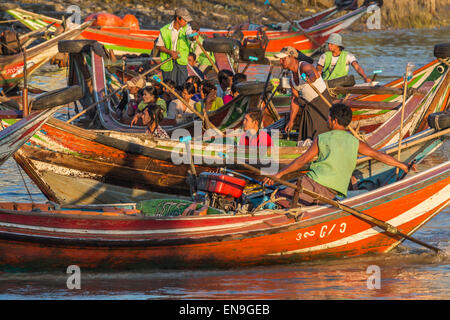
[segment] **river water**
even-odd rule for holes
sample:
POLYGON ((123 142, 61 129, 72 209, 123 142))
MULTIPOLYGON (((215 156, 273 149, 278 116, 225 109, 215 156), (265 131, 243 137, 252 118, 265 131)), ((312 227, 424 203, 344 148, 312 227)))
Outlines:
MULTIPOLYGON (((447 207, 418 231, 413 236, 442 249, 442 253, 436 255, 410 242, 405 242, 394 252, 388 254, 323 262, 314 262, 276 266, 226 270, 151 270, 147 272, 81 272, 81 289, 68 289, 67 284, 68 275, 64 269, 48 273, 26 273, 0 272, 0 299, 285 299, 450 299, 449 261, 450 207, 447 207), (367 272, 374 266, 379 268, 381 277, 380 288, 370 289, 367 280, 372 273, 367 272)), ((377 79, 383 83, 402 76, 407 62, 413 62, 417 68, 433 60, 433 44, 448 42, 449 29, 434 30, 408 30, 362 33, 352 32, 344 35, 345 48, 353 53, 368 75, 375 70, 383 70, 377 79)), ((11 158, 0 169, 0 201, 30 201, 30 195, 35 202, 46 202, 45 198, 27 176, 19 170, 15 162, 11 158)), ((65 86, 66 70, 59 70, 54 66, 46 65, 31 78, 31 85, 49 90, 65 86)), ((449 160, 450 143, 448 141, 418 167, 420 171, 449 160)), ((261 68, 248 70, 256 73, 258 79, 265 79, 261 68)), ((67 119, 67 110, 58 113, 58 118, 67 119)), ((352 71, 359 84, 363 81, 352 71)))

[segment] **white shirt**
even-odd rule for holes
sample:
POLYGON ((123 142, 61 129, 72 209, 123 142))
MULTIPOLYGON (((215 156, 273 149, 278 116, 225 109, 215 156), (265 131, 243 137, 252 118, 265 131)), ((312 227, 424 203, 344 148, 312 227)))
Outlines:
MULTIPOLYGON (((292 70, 290 73, 290 83, 292 88, 298 91, 301 96, 310 103, 314 98, 318 97, 318 95, 312 87, 306 82, 301 78, 301 71, 300 73, 302 61, 299 63, 298 72, 299 84, 297 85, 295 84, 292 70)), ((315 80, 312 84, 317 88, 320 93, 322 93, 327 89, 326 86, 325 82, 321 76, 315 80)))
MULTIPOLYGON (((182 114, 193 113, 193 111, 192 111, 185 106, 179 99, 176 99, 171 101, 169 105, 167 114, 167 118, 171 119, 175 119, 178 114, 182 114), (185 111, 182 110, 185 108, 185 111)), ((194 109, 195 104, 195 100, 190 99, 189 101, 189 105, 194 109)))
MULTIPOLYGON (((177 43, 179 32, 181 28, 178 30, 174 29, 173 26, 173 22, 172 22, 169 27, 169 30, 171 30, 171 36, 172 48, 171 50, 175 51, 177 43)), ((161 32, 160 31, 156 45, 156 46, 160 46, 164 47, 165 46, 164 42, 162 38, 161 32)), ((168 47, 167 49, 169 49, 168 47)))
MULTIPOLYGON (((172 48, 171 50, 176 51, 176 47, 178 38, 179 32, 181 29, 175 30, 173 27, 173 20, 169 27, 169 30, 171 30, 171 34, 172 48)), ((164 47, 165 45, 160 32, 156 45, 156 46, 160 46, 164 47)), ((186 35, 189 35, 193 32, 189 24, 186 29, 186 35)))
POLYGON ((227 95, 231 93, 231 88, 229 87, 224 91, 220 85, 221 84, 216 84, 217 91, 216 96, 222 98, 222 99, 227 95))
MULTIPOLYGON (((346 70, 348 73, 349 65, 350 65, 354 62, 357 61, 355 56, 352 54, 348 52, 346 58, 346 70)), ((332 55, 332 57, 329 69, 331 75, 339 58, 339 56, 336 56, 336 57, 332 55)), ((325 65, 325 54, 322 54, 319 59, 317 65, 321 65, 323 68, 325 65)))

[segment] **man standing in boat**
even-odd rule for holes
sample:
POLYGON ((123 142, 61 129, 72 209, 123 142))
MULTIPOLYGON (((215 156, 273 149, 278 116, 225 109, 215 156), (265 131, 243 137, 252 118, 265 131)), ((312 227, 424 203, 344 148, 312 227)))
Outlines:
POLYGON ((290 133, 297 121, 299 134, 298 141, 303 140, 305 145, 310 142, 320 134, 328 131, 327 122, 327 117, 329 108, 325 101, 318 95, 312 86, 314 86, 324 97, 330 101, 332 100, 327 90, 326 84, 318 72, 313 65, 306 61, 307 57, 298 52, 295 48, 289 46, 282 48, 282 51, 274 56, 279 59, 282 68, 290 71, 290 84, 292 92, 292 97, 290 107, 290 115, 289 120, 285 128, 285 132, 290 133), (305 74, 307 81, 302 79, 302 74, 305 74), (308 84, 308 80, 312 85, 308 84))
POLYGON ((342 36, 336 33, 332 33, 327 40, 328 51, 321 55, 317 64, 317 70, 322 76, 324 80, 330 80, 348 75, 349 65, 351 65, 359 75, 363 78, 366 83, 370 83, 371 79, 367 77, 364 71, 357 61, 354 55, 344 49, 342 41, 342 36))
MULTIPOLYGON (((407 165, 386 154, 378 151, 372 148, 367 144, 357 139, 350 133, 346 129, 350 123, 352 118, 352 112, 350 108, 344 104, 335 104, 330 108, 327 120, 330 131, 321 134, 317 136, 307 151, 282 170, 273 176, 280 179, 285 175, 292 172, 298 171, 317 157, 317 160, 312 162, 306 175, 301 176, 299 183, 306 189, 313 191, 328 198, 333 199, 338 194, 346 197, 349 184, 352 174, 356 167, 356 162, 358 153, 371 157, 386 164, 397 167, 407 173, 409 169, 407 165)), ((303 205, 313 205, 317 203, 317 200, 303 193, 299 193, 299 202, 303 205)), ((280 197, 292 198, 295 190, 288 188, 278 193, 280 197)), ((290 201, 283 200, 278 203, 286 207, 290 206, 290 201)), ((268 185, 272 185, 274 181, 269 178, 265 178, 264 183, 268 185)))
POLYGON ((173 60, 166 63, 161 66, 162 74, 164 80, 169 79, 173 80, 177 87, 181 87, 185 82, 188 76, 187 68, 190 45, 188 38, 188 34, 192 32, 188 24, 192 19, 187 9, 185 8, 179 8, 175 10, 174 20, 160 29, 160 33, 156 45, 157 48, 160 52, 161 62, 162 62, 173 57, 173 60))

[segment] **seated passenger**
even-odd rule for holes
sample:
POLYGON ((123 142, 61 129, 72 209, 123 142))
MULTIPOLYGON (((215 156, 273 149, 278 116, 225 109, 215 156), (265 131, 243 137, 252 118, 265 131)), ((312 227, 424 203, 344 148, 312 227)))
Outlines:
POLYGON ((163 92, 163 88, 161 84, 159 83, 155 83, 151 85, 156 89, 157 95, 157 97, 156 104, 160 106, 163 112, 164 119, 166 116, 167 118, 167 106, 166 102, 162 97, 163 92))
POLYGON ((246 82, 247 80, 247 75, 243 73, 235 73, 232 78, 232 84, 243 82, 246 82))
POLYGON ((241 136, 239 141, 239 145, 250 146, 273 146, 272 140, 270 136, 264 129, 260 130, 260 126, 262 119, 262 110, 255 108, 250 108, 247 112, 244 118, 243 125, 243 130, 245 131, 241 136))
POLYGON ((225 95, 229 94, 233 80, 233 74, 234 73, 229 70, 224 69, 224 70, 219 71, 218 78, 219 84, 215 87, 217 87, 217 97, 223 98, 225 95))
POLYGON ((137 107, 137 112, 142 112, 145 107, 149 104, 152 103, 156 103, 156 102, 158 98, 158 92, 156 88, 148 86, 143 89, 142 97, 143 99, 139 103, 137 107))
POLYGON ((191 98, 196 102, 197 102, 201 100, 200 89, 202 80, 198 77, 194 75, 191 76, 190 75, 186 81, 187 83, 191 83, 193 84, 195 89, 195 93, 193 97, 191 98))
POLYGON ((213 111, 218 109, 224 105, 222 97, 217 97, 217 91, 216 86, 209 81, 204 81, 202 86, 201 93, 202 100, 195 104, 196 109, 201 113, 206 112, 213 111))
POLYGON ((170 138, 166 131, 159 126, 160 121, 163 119, 163 115, 162 111, 160 107, 154 103, 146 105, 144 109, 140 113, 136 115, 131 124, 131 128, 139 119, 143 125, 147 127, 146 132, 157 138, 164 139, 170 139, 170 138))
POLYGON ((236 86, 237 84, 234 83, 231 88, 231 90, 230 94, 226 95, 223 99, 224 104, 226 104, 228 103, 239 95, 239 91, 238 93, 236 86))
MULTIPOLYGON (((167 118, 172 119, 178 118, 176 117, 181 115, 189 113, 193 113, 193 111, 188 108, 181 100, 175 99, 170 102, 167 115, 167 118)), ((195 88, 193 84, 187 81, 183 86, 182 90, 181 97, 188 102, 191 107, 194 108, 195 101, 191 99, 195 93, 195 88)))
POLYGON ((197 58, 196 54, 192 52, 188 54, 188 62, 189 64, 198 76, 202 79, 204 79, 204 77, 203 73, 199 68, 196 60, 197 58))
MULTIPOLYGON (((322 133, 315 137, 312 144, 307 151, 273 176, 280 179, 285 175, 289 173, 298 171, 306 165, 310 163, 309 170, 306 175, 301 176, 300 182, 302 186, 323 196, 332 199, 337 195, 346 196, 349 184, 352 174, 355 170, 358 153, 373 158, 390 166, 394 166, 402 170, 407 173, 409 169, 407 164, 398 161, 394 158, 382 152, 375 150, 365 143, 358 140, 347 130, 352 118, 352 110, 347 106, 343 104, 335 104, 330 108, 327 121, 330 131, 322 133)), ((319 201, 302 192, 299 195, 299 203, 307 206, 316 204, 319 201)), ((292 199, 295 190, 287 188, 278 193, 277 196, 292 199)), ((284 207, 291 206, 290 201, 286 200, 281 200, 277 202, 284 207)), ((263 182, 268 185, 272 185, 274 181, 269 178, 265 178, 263 182)))
MULTIPOLYGON (((166 106, 168 106, 172 100, 176 99, 176 97, 169 91, 164 87, 163 86, 162 91, 161 98, 166 102, 166 106)), ((165 79, 164 82, 166 84, 171 88, 175 90, 175 83, 173 80, 169 79, 165 79)))
POLYGON ((139 90, 142 94, 142 100, 138 103, 135 114, 132 118, 131 123, 133 125, 143 125, 142 120, 141 120, 143 115, 142 114, 143 110, 150 104, 156 103, 157 99, 157 89, 153 87, 148 86, 143 89, 139 90))
POLYGON ((226 104, 233 99, 239 95, 239 94, 237 91, 236 85, 241 82, 245 82, 247 81, 247 77, 245 74, 241 73, 235 73, 233 77, 230 93, 224 96, 223 100, 224 102, 224 104, 226 104))

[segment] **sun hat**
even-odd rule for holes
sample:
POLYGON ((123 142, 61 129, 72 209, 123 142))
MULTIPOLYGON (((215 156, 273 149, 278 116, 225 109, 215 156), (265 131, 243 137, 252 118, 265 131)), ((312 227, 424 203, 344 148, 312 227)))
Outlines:
POLYGON ((335 45, 339 46, 343 46, 342 40, 342 36, 336 33, 331 33, 327 41, 327 43, 335 44, 335 45))
POLYGON ((131 87, 144 88, 146 84, 145 80, 141 77, 137 76, 139 77, 135 77, 127 81, 127 83, 126 83, 128 87, 131 87))
POLYGON ((193 20, 189 12, 186 8, 182 7, 175 10, 175 15, 180 17, 184 19, 188 23, 193 20))

